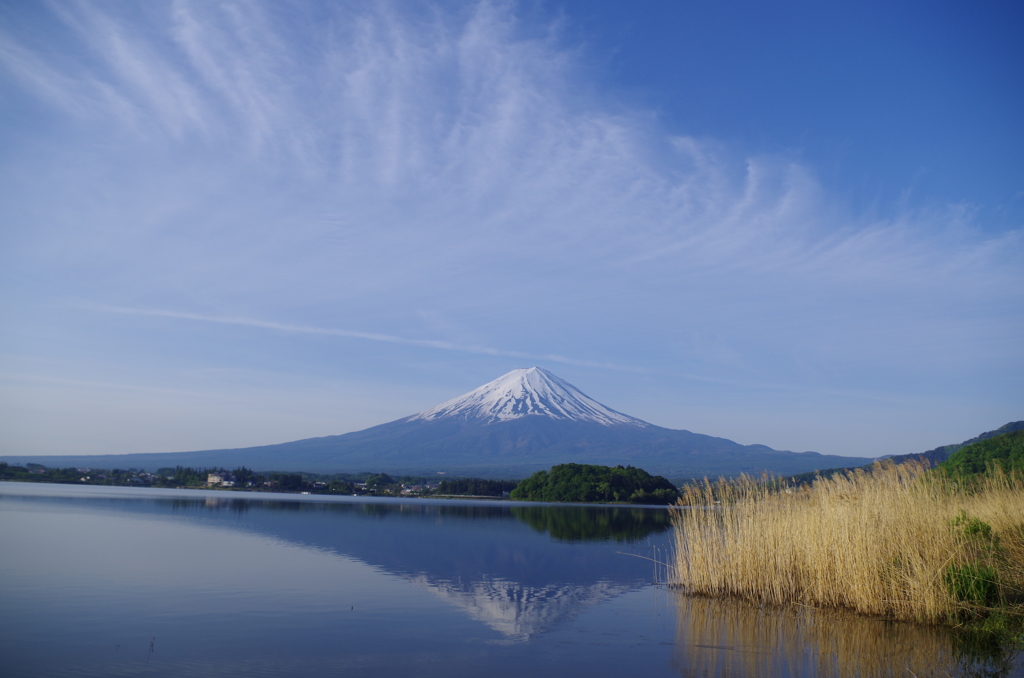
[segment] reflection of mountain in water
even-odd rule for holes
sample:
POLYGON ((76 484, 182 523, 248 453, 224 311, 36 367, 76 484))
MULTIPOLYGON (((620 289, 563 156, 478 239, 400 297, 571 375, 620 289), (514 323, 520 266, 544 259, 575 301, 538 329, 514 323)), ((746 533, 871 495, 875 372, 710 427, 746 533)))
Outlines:
POLYGON ((231 496, 182 497, 180 493, 165 499, 101 497, 84 500, 89 508, 147 514, 159 519, 191 520, 212 527, 240 530, 350 557, 424 587, 509 639, 522 640, 542 632, 596 604, 651 583, 654 569, 650 562, 621 552, 652 555, 655 548, 668 549, 668 513, 664 508, 549 506, 514 507, 509 505, 419 501, 314 501, 231 496))
POLYGON ((413 582, 426 587, 450 604, 462 609, 472 618, 503 634, 508 640, 525 640, 579 614, 585 609, 632 590, 638 586, 599 582, 588 586, 551 584, 544 586, 528 586, 516 582, 490 578, 469 582, 455 582, 436 580, 421 575, 410 578, 413 582))
POLYGON ((277 507, 269 513, 255 507, 246 514, 261 513, 258 523, 262 532, 276 525, 275 536, 346 554, 424 587, 511 640, 523 640, 544 631, 594 605, 652 582, 653 568, 649 562, 623 555, 624 542, 634 542, 667 530, 667 511, 656 509, 539 506, 530 507, 418 504, 293 504, 288 508, 277 507), (297 505, 301 521, 287 520, 297 505), (286 530, 281 520, 290 522, 286 530))

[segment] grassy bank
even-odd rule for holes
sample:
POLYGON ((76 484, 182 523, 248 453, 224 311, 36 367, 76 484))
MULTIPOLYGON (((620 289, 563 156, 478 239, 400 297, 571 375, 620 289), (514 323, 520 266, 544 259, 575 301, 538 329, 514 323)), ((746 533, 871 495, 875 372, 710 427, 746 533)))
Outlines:
POLYGON ((1009 620, 1010 627, 1018 627, 1024 607, 1024 478, 1018 474, 1008 475, 999 468, 970 480, 928 471, 924 464, 876 465, 870 473, 860 470, 815 482, 812 486, 788 487, 776 481, 745 478, 683 487, 682 507, 674 511, 677 541, 675 577, 683 590, 703 595, 736 597, 772 605, 800 604, 820 608, 844 609, 892 619, 955 624, 967 619, 1009 620))

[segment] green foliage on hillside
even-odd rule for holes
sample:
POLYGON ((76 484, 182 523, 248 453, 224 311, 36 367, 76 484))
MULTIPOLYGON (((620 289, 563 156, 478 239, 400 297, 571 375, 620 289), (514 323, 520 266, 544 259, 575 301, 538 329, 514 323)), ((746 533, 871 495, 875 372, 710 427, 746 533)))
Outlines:
POLYGON ((907 461, 919 461, 923 458, 933 465, 938 465, 949 458, 960 449, 968 445, 1016 431, 1024 430, 1024 421, 1015 421, 1006 424, 994 430, 985 432, 975 437, 957 444, 948 444, 922 453, 899 455, 888 457, 896 463, 903 463, 907 461))
POLYGON ((1024 473, 1024 429, 984 440, 962 447, 938 467, 952 474, 967 476, 983 473, 992 465, 999 465, 1007 472, 1015 471, 1024 473))
POLYGON ((614 502, 640 504, 668 504, 677 500, 679 495, 675 486, 661 476, 652 476, 644 470, 630 466, 613 467, 581 464, 564 464, 553 466, 550 472, 541 471, 522 481, 511 493, 511 498, 517 500, 563 502, 594 502, 609 503, 614 502))

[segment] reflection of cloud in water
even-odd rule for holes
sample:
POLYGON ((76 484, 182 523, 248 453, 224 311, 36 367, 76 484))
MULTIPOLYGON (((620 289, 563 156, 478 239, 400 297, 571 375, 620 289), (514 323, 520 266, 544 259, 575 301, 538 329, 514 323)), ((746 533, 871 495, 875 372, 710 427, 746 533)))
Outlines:
POLYGON ((738 601, 691 597, 679 595, 676 645, 673 666, 684 678, 719 676, 738 678, 815 676, 819 678, 871 678, 975 675, 980 676, 1004 676, 1013 664, 1013 656, 988 648, 972 648, 953 632, 946 629, 873 619, 806 608, 772 609, 738 601))
POLYGON ((561 584, 530 586, 502 579, 484 578, 478 581, 455 581, 433 580, 423 575, 408 577, 413 582, 428 589, 446 601, 462 610, 475 620, 483 623, 502 634, 510 641, 523 641, 579 614, 585 609, 637 588, 609 582, 600 582, 585 586, 561 584))

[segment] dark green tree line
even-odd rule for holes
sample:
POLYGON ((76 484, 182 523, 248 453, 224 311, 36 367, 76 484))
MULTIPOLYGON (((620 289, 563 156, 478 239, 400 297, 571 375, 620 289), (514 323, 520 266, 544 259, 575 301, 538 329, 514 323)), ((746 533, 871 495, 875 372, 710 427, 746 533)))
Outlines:
POLYGON ((511 494, 511 499, 537 501, 595 503, 670 504, 679 498, 678 489, 662 476, 652 476, 644 470, 630 466, 613 467, 581 464, 564 464, 552 467, 550 472, 542 471, 521 482, 511 494))

